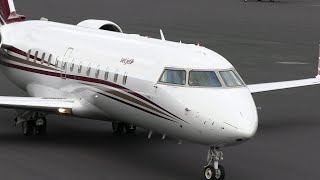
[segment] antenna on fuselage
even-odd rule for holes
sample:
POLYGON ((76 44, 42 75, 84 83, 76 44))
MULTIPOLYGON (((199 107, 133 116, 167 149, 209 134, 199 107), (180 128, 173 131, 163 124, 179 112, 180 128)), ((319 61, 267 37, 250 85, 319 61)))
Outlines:
POLYGON ((161 40, 165 40, 164 41, 166 40, 164 36, 163 32, 160 28, 160 32, 161 40))

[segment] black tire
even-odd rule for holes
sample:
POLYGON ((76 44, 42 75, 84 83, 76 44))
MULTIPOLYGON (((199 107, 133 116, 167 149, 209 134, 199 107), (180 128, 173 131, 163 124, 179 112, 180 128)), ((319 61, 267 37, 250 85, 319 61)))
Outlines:
POLYGON ((204 176, 206 180, 224 180, 225 178, 225 172, 223 166, 219 165, 217 170, 215 170, 213 166, 209 165, 210 166, 205 167, 204 172, 204 176), (218 174, 217 172, 218 171, 218 174))
POLYGON ((24 135, 27 136, 32 136, 34 132, 34 121, 26 121, 22 122, 22 130, 24 135))
POLYGON ((44 117, 41 119, 43 120, 43 124, 41 125, 37 125, 36 123, 35 130, 36 135, 41 136, 42 136, 46 135, 47 131, 47 125, 46 118, 44 117))
POLYGON ((136 130, 136 126, 128 124, 125 125, 126 134, 134 134, 136 130))
POLYGON ((112 123, 113 133, 117 135, 119 135, 123 134, 125 126, 125 124, 121 122, 117 122, 113 121, 112 123))

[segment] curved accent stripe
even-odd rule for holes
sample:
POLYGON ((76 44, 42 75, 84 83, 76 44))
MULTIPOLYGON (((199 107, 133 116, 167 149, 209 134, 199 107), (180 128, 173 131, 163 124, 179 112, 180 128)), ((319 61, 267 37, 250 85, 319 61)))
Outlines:
MULTIPOLYGON (((143 96, 131 90, 119 85, 106 81, 107 85, 120 89, 124 90, 129 93, 145 101, 146 101, 168 113, 173 116, 187 123, 188 123, 174 114, 163 108, 150 100, 143 96)), ((15 47, 9 47, 8 50, 18 54, 22 56, 23 56, 27 57, 27 53, 15 47)), ((34 59, 34 57, 33 55, 29 55, 31 56, 29 57, 34 59)), ((41 59, 39 58, 36 59, 39 61, 41 61, 41 59)), ((69 77, 70 75, 67 75, 67 79, 69 77)), ((72 74, 71 76, 73 76, 72 74)))
POLYGON ((130 106, 145 112, 161 118, 168 120, 172 122, 178 123, 176 121, 169 119, 165 117, 159 115, 152 112, 139 107, 134 105, 121 100, 107 95, 99 92, 96 92, 101 95, 109 98, 122 103, 130 106))
MULTIPOLYGON (((180 118, 161 107, 148 99, 137 93, 133 91, 119 85, 106 81, 103 80, 90 78, 81 76, 71 75, 66 75, 66 78, 89 82, 97 83, 98 84, 102 84, 113 87, 117 89, 123 90, 135 96, 152 104, 168 113, 173 116, 186 123, 188 123, 180 118)), ((60 73, 52 72, 45 71, 22 66, 1 61, 1 65, 2 64, 9 67, 18 69, 22 70, 51 76, 60 77, 61 74, 60 73)), ((168 116, 167 114, 162 113, 161 111, 157 110, 151 106, 147 105, 148 104, 143 103, 145 107, 151 108, 153 110, 161 113, 164 115, 168 116)), ((127 96, 135 100, 138 100, 129 96, 127 96)), ((8 59, 13 61, 15 61, 12 59, 8 59)), ((19 62, 25 64, 27 63, 19 62)), ((171 117, 169 116, 171 118, 173 117, 171 117)))

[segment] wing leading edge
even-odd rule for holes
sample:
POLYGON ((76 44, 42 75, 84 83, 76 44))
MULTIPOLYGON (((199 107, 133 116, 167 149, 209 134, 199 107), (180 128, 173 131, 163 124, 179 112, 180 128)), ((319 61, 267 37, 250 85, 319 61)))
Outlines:
POLYGON ((4 96, 0 96, 0 107, 14 109, 20 109, 37 111, 54 113, 65 114, 70 114, 72 113, 72 109, 75 101, 72 99, 63 99, 51 98, 31 97, 16 97, 4 96))
POLYGON ((278 82, 266 83, 258 84, 248 85, 248 87, 251 93, 256 93, 270 91, 285 89, 292 88, 307 86, 320 84, 320 78, 310 78, 308 79, 297 80, 278 82))
POLYGON ((316 85, 320 84, 320 44, 319 47, 319 56, 318 71, 318 75, 314 78, 305 79, 288 81, 277 82, 265 83, 258 84, 248 85, 249 91, 252 93, 256 93, 270 91, 285 89, 292 88, 307 86, 316 85))

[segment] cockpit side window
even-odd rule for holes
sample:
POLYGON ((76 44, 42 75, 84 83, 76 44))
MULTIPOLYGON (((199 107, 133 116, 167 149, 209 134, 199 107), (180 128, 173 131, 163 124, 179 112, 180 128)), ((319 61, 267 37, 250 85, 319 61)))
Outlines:
POLYGON ((181 70, 165 69, 159 81, 160 82, 170 84, 181 85, 185 85, 186 83, 186 72, 185 70, 181 70))
POLYGON ((215 72, 213 71, 190 71, 189 74, 189 80, 188 82, 190 86, 194 86, 209 87, 220 87, 222 86, 215 72))
POLYGON ((229 87, 244 86, 244 83, 239 76, 239 75, 232 70, 227 70, 229 71, 220 71, 220 74, 222 78, 225 83, 225 85, 229 87))

